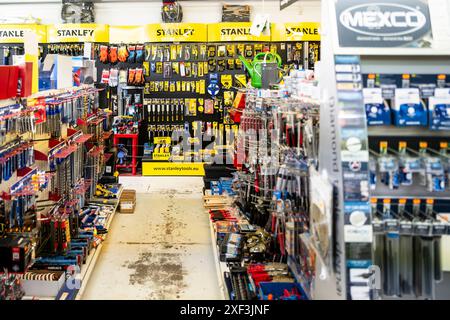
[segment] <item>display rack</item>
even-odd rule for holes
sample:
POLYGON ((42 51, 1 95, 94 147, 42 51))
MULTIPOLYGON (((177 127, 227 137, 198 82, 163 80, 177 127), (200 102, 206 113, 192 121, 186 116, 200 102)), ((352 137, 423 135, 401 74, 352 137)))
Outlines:
POLYGON ((213 248, 213 258, 215 262, 216 269, 218 280, 220 290, 222 297, 223 300, 228 300, 230 296, 229 292, 228 291, 226 283, 225 285, 224 277, 225 273, 229 273, 229 269, 226 263, 225 262, 221 262, 219 257, 217 245, 217 241, 216 232, 214 228, 214 225, 212 221, 209 222, 210 227, 210 231, 212 250, 213 248))
POLYGON ((128 164, 117 164, 116 166, 118 169, 123 168, 127 168, 127 169, 131 168, 132 172, 132 175, 136 175, 137 169, 138 146, 138 134, 114 134, 113 141, 114 139, 114 145, 116 146, 120 144, 120 140, 123 139, 131 140, 131 146, 132 153, 131 157, 132 159, 131 164, 127 165, 128 164))
MULTIPOLYGON (((398 298, 421 299, 436 299, 434 286, 442 276, 431 271, 435 267, 440 274, 439 255, 426 256, 428 240, 436 242, 435 252, 440 252, 439 245, 443 233, 437 231, 437 224, 445 230, 447 225, 438 221, 440 213, 449 212, 445 202, 450 195, 447 183, 442 191, 428 190, 415 177, 411 187, 405 186, 411 182, 406 178, 397 186, 396 175, 405 172, 399 166, 386 169, 391 160, 402 155, 395 150, 399 145, 419 151, 419 146, 425 156, 421 158, 424 164, 431 156, 432 149, 444 141, 448 143, 449 131, 430 130, 425 124, 418 128, 412 118, 423 105, 427 112, 421 116, 424 124, 432 121, 428 112, 428 99, 436 94, 435 88, 448 88, 450 51, 439 30, 431 30, 431 16, 434 3, 418 1, 397 1, 379 6, 379 12, 387 15, 400 6, 407 12, 415 12, 422 20, 421 26, 414 30, 406 26, 402 30, 403 37, 392 36, 399 27, 382 25, 376 30, 363 24, 352 26, 350 20, 352 14, 358 14, 374 4, 370 1, 339 0, 322 7, 323 30, 321 67, 319 76, 322 97, 321 112, 321 122, 329 125, 321 127, 320 142, 319 173, 333 185, 335 196, 332 217, 333 237, 332 261, 325 265, 318 259, 316 269, 326 268, 329 272, 315 279, 313 295, 316 299, 387 299, 398 298), (409 237, 418 241, 414 246, 391 252, 383 244, 395 246, 397 239, 405 239, 409 237), (409 106, 406 123, 405 117, 397 108, 405 91, 410 89, 410 95, 403 103, 409 106), (419 233, 421 223, 436 224, 436 228, 427 232, 419 233), (414 261, 405 264, 405 260, 397 260, 398 255, 414 256, 414 261), (414 232, 406 233, 402 226, 412 222, 414 232), (407 212, 421 212, 411 222, 407 212), (368 95, 367 87, 376 90, 368 95), (386 121, 376 127, 371 127, 377 122, 386 121), (414 273, 416 278, 405 278, 414 273), (377 282, 381 278, 382 288, 377 282), (379 99, 373 92, 380 93, 379 99), (419 97, 419 104, 413 97, 419 97), (402 204, 407 206, 403 212, 402 204), (430 266, 429 272, 423 271, 430 266)), ((440 179, 431 171, 426 171, 430 179, 440 179)))
MULTIPOLYGON (((1 184, 2 202, 11 202, 16 209, 7 216, 3 207, 1 223, 7 225, 6 229, 2 227, 3 245, 8 245, 9 237, 19 237, 24 244, 30 241, 37 244, 28 247, 29 252, 22 257, 20 266, 5 265, 8 268, 24 274, 22 281, 27 281, 27 288, 36 293, 37 282, 45 287, 45 292, 54 291, 61 281, 44 281, 36 275, 43 274, 54 275, 51 270, 60 269, 65 278, 67 271, 64 267, 78 265, 81 269, 80 277, 85 287, 102 247, 103 238, 92 233, 93 227, 99 235, 106 233, 117 209, 122 188, 118 188, 114 201, 98 197, 97 183, 103 172, 103 155, 105 135, 103 130, 106 119, 99 109, 98 90, 90 86, 81 87, 40 92, 20 100, 1 101, 3 106, 11 101, 20 106, 21 112, 12 113, 9 109, 1 114, 2 127, 5 121, 10 128, 1 144, 3 149, 2 158, 3 162, 11 171, 5 170, 7 182, 1 184), (96 203, 88 200, 93 195, 100 205, 94 208, 90 207, 86 210, 86 203, 96 203), (114 210, 110 211, 100 207, 108 202, 114 205, 114 210), (91 156, 97 159, 85 166, 85 160, 91 156), (99 222, 91 224, 88 220, 95 215, 99 222), (34 252, 31 256, 36 257, 28 260, 30 252, 34 252), (50 226, 50 221, 54 222, 54 230, 50 226), (17 154, 21 157, 9 158, 17 154)), ((56 297, 26 296, 23 299, 75 299, 76 292, 62 283, 63 288, 56 297)), ((8 263, 7 256, 2 256, 2 263, 8 263)))
MULTIPOLYGON (((98 259, 101 253, 104 243, 107 239, 107 235, 105 235, 102 242, 96 247, 94 252, 90 256, 86 262, 81 269, 80 278, 82 282, 82 286, 78 291, 74 300, 81 300, 85 291, 86 287, 88 286, 89 280, 95 268, 98 259)), ((123 191, 123 187, 120 187, 120 191, 117 195, 117 199, 115 202, 115 206, 114 210, 112 214, 108 219, 106 226, 105 228, 109 230, 114 218, 119 206, 120 198, 123 191)), ((104 201, 97 199, 100 203, 105 203, 105 199, 104 201)), ((97 203, 94 198, 90 203, 97 203)), ((114 204, 110 200, 108 204, 114 204)))

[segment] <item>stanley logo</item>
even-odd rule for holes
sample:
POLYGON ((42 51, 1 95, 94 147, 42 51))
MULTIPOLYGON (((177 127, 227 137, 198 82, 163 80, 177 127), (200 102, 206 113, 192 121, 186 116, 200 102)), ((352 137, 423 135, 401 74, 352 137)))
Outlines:
POLYGON ((188 28, 184 28, 182 29, 158 29, 157 31, 157 35, 158 37, 165 36, 191 36, 194 34, 195 30, 195 29, 188 28))
POLYGON ((24 36, 24 30, 0 30, 0 37, 3 38, 23 38, 24 36))
POLYGON ((94 31, 92 28, 91 30, 87 29, 75 29, 71 30, 57 30, 57 36, 60 37, 92 37, 94 33, 94 31))
POLYGON ((224 36, 231 36, 242 35, 247 36, 251 35, 250 32, 250 28, 223 28, 225 29, 221 29, 221 35, 224 36))
POLYGON ((297 34, 310 35, 319 35, 319 31, 317 28, 301 27, 289 27, 291 28, 286 28, 286 35, 290 36, 293 35, 297 34))

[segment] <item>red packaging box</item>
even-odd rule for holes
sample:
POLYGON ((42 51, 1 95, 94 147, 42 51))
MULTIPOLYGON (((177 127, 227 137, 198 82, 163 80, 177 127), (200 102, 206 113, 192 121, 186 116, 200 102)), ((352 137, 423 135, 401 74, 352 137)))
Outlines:
POLYGON ((0 66, 0 100, 3 99, 8 99, 12 97, 9 95, 8 85, 9 81, 10 68, 7 66, 0 66))
POLYGON ((9 83, 8 91, 9 89, 9 95, 12 97, 17 97, 18 93, 19 72, 19 67, 17 66, 10 66, 9 83))
POLYGON ((31 62, 27 62, 19 66, 19 71, 20 87, 19 96, 22 97, 27 97, 31 95, 32 93, 32 85, 33 67, 33 63, 31 62))
POLYGON ((17 95, 18 80, 19 72, 19 66, 0 66, 0 99, 6 99, 15 98, 17 95))

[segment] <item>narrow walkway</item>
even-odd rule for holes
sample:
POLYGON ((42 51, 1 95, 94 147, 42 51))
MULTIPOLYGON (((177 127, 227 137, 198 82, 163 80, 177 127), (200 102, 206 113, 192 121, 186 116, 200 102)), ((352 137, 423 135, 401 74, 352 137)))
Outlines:
POLYGON ((83 300, 102 299, 136 299, 140 300, 155 299, 191 299, 195 300, 212 299, 221 299, 210 236, 208 216, 204 211, 202 201, 202 191, 203 183, 201 178, 141 177, 125 177, 120 180, 124 187, 137 190, 137 207, 134 214, 116 214, 108 236, 83 296, 83 300))

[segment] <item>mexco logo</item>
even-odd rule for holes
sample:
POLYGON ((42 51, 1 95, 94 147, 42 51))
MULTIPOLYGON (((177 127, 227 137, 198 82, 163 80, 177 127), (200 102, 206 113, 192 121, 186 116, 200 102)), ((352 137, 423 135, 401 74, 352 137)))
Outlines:
POLYGON ((342 12, 339 18, 342 25, 346 28, 360 34, 370 36, 405 36, 416 32, 423 28, 427 23, 427 18, 420 10, 406 5, 383 3, 357 5, 349 8, 342 12))

